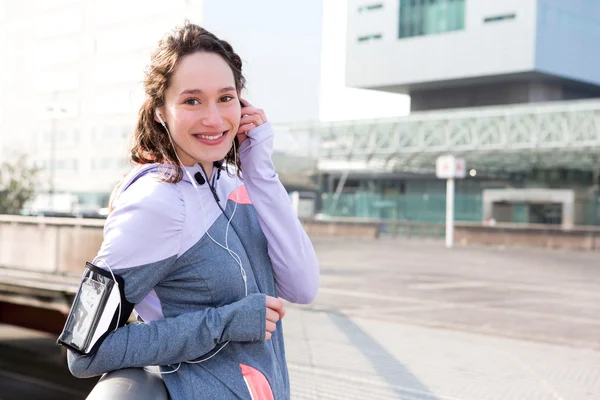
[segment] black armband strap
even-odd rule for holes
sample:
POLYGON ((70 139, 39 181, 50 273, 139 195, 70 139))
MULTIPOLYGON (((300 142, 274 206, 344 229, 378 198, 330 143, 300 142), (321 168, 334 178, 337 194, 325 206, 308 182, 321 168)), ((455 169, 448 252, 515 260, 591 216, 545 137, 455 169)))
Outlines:
POLYGON ((80 286, 74 300, 63 330, 58 339, 57 343, 65 346, 82 355, 90 355, 94 353, 107 335, 118 327, 125 325, 133 309, 134 305, 126 300, 124 292, 125 281, 119 276, 87 262, 80 286))

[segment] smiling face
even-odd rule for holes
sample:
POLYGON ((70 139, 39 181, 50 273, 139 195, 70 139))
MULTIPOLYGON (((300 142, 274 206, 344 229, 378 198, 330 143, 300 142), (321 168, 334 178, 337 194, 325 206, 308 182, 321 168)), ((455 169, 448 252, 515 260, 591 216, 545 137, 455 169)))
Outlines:
POLYGON ((238 131, 241 115, 241 108, 233 72, 225 60, 218 53, 196 52, 182 58, 177 65, 164 96, 164 105, 158 109, 172 136, 177 153, 183 165, 188 166, 200 163, 207 169, 212 169, 212 163, 223 159, 227 154, 238 131))

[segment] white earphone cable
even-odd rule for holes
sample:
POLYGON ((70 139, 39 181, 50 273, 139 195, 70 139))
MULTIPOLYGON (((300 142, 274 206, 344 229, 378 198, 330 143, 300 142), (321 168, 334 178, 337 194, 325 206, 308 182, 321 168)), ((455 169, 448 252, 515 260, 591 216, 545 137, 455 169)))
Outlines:
MULTIPOLYGON (((166 131, 180 166, 184 171, 197 194, 200 200, 200 204, 202 211, 202 216, 205 233, 215 244, 228 252, 228 253, 238 265, 244 282, 245 296, 248 296, 247 277, 245 270, 242 265, 241 257, 228 247, 228 233, 231 222, 236 212, 239 198, 238 187, 239 189, 239 181, 236 170, 236 199, 233 211, 231 217, 227 218, 227 223, 225 233, 225 245, 223 245, 216 240, 208 231, 205 211, 201 195, 198 186, 188 170, 183 164, 177 153, 172 136, 157 110, 156 114, 161 124, 166 131)), ((185 361, 185 363, 194 364, 203 362, 209 360, 218 354, 230 341, 226 341, 218 350, 207 358, 196 361, 185 361)), ((160 371, 159 374, 167 374, 176 372, 180 369, 181 363, 178 363, 178 365, 173 371, 160 371)), ((237 164, 237 149, 234 141, 233 145, 234 149, 234 157, 237 164)), ((146 370, 149 372, 154 372, 152 371, 146 370)))

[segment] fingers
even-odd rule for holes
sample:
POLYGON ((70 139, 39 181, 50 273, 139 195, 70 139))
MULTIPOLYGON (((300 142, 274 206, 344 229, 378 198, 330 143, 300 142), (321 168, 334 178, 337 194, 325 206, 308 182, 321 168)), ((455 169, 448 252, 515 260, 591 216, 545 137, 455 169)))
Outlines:
POLYGON ((265 122, 260 115, 256 114, 250 114, 252 115, 246 114, 248 115, 243 115, 240 121, 240 125, 238 130, 238 134, 242 133, 246 133, 251 130, 261 125, 265 122))
POLYGON ((266 302, 267 308, 268 308, 275 311, 279 314, 279 319, 282 319, 285 314, 285 308, 283 300, 274 297, 268 296, 266 296, 266 302))
POLYGON ((237 134, 247 133, 253 129, 267 122, 267 118, 265 112, 261 109, 255 107, 251 105, 248 101, 244 99, 239 99, 242 104, 240 124, 237 134))
POLYGON ((276 324, 285 314, 285 309, 283 301, 281 299, 269 296, 266 296, 266 329, 265 340, 271 340, 272 334, 276 329, 276 324))
POLYGON ((275 309, 279 309, 284 307, 284 304, 282 299, 266 295, 266 305, 268 308, 275 309))
POLYGON ((248 124, 240 125, 238 131, 238 135, 241 134, 245 134, 256 127, 253 123, 248 124))
POLYGON ((266 329, 265 340, 270 340, 272 336, 272 334, 276 329, 276 322, 280 319, 279 317, 279 313, 269 308, 267 308, 266 319, 266 329))
POLYGON ((258 115, 262 121, 261 123, 257 125, 257 126, 268 121, 268 120, 265 113, 262 109, 255 107, 248 102, 247 100, 241 98, 241 102, 243 106, 241 111, 242 115, 243 116, 258 115))
POLYGON ((280 319, 284 319, 283 318, 285 315, 286 314, 286 310, 284 306, 282 304, 282 306, 279 310, 280 319))
POLYGON ((247 114, 243 115, 240 121, 240 125, 247 124, 253 124, 256 126, 262 125, 265 122, 259 114, 247 114))
POLYGON ((275 323, 280 320, 280 316, 278 312, 269 308, 267 308, 266 316, 266 320, 269 322, 271 322, 275 323))

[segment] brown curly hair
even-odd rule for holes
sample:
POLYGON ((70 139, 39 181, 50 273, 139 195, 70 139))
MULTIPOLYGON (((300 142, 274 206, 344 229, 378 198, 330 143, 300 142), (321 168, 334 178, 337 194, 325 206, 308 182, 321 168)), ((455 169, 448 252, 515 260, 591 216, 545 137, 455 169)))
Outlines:
MULTIPOLYGON (((146 71, 144 81, 145 99, 139 111, 137 124, 135 130, 130 155, 130 161, 135 164, 160 163, 175 167, 167 169, 161 180, 168 182, 179 182, 183 176, 175 151, 165 130, 154 118, 155 110, 164 104, 164 96, 173 75, 180 60, 187 55, 199 52, 215 53, 221 56, 230 67, 233 73, 237 92, 241 93, 245 86, 245 79, 242 73, 242 60, 233 50, 231 45, 200 26, 185 21, 183 25, 176 28, 159 41, 158 48, 151 54, 151 62, 146 71)), ((241 169, 239 158, 236 160, 232 146, 224 160, 226 164, 235 164, 240 175, 241 169)), ((220 162, 215 162, 215 166, 220 169, 224 165, 220 162)), ((238 140, 235 136, 235 145, 239 148, 238 140)))

